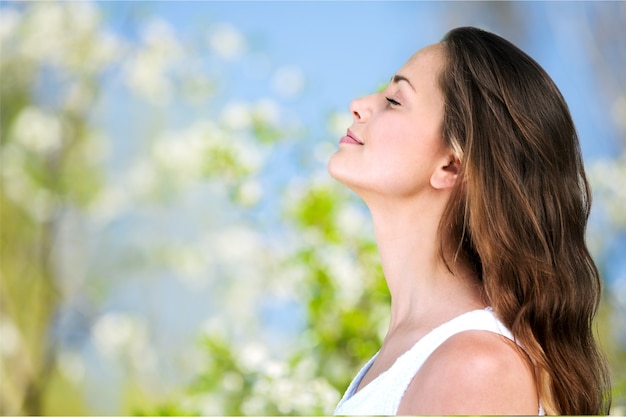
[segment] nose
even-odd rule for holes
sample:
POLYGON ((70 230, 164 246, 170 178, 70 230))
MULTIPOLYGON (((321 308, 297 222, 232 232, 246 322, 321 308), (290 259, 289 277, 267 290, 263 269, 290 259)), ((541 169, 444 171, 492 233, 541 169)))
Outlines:
POLYGON ((354 120, 358 122, 364 122, 368 120, 371 114, 371 108, 369 102, 368 97, 361 97, 363 98, 354 99, 350 104, 350 109, 352 113, 354 120))

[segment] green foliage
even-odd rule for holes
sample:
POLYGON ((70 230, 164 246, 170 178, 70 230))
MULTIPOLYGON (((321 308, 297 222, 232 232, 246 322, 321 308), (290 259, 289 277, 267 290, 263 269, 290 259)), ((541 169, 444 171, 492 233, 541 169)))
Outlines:
MULTIPOLYGON (((317 187, 309 190, 304 197, 294 209, 293 216, 300 226, 306 229, 312 227, 321 232, 323 239, 329 242, 335 243, 339 241, 340 237, 334 220, 338 207, 336 197, 330 189, 323 187, 317 187)), ((308 261, 304 258, 303 261, 308 261)))
MULTIPOLYGON (((244 411, 246 399, 251 398, 253 394, 253 384, 263 377, 257 372, 248 372, 242 365, 240 360, 235 355, 230 344, 217 338, 202 337, 201 344, 208 359, 206 366, 190 385, 189 392, 191 396, 197 395, 201 396, 212 393, 219 392, 219 398, 211 396, 212 401, 219 402, 224 413, 228 415, 241 415, 246 414, 244 411)), ((278 410, 272 409, 268 414, 275 414, 278 410)))
POLYGON ((333 183, 312 187, 291 203, 288 217, 300 234, 320 232, 317 237, 327 245, 348 241, 352 247, 353 261, 361 265, 364 273, 353 277, 359 289, 357 296, 345 293, 333 273, 333 262, 318 243, 306 243, 285 256, 281 268, 304 267, 304 273, 299 282, 298 294, 305 311, 304 331, 295 349, 285 360, 268 359, 266 363, 250 363, 250 352, 240 350, 238 340, 211 333, 202 335, 201 344, 206 362, 190 385, 182 414, 192 413, 238 415, 247 414, 280 415, 310 415, 329 414, 354 373, 380 347, 381 331, 388 317, 387 308, 389 298, 377 259, 376 249, 371 237, 360 230, 350 233, 342 231, 337 218, 342 205, 356 204, 333 183))
POLYGON ((252 131, 254 136, 260 143, 265 144, 270 144, 274 143, 283 138, 284 134, 281 130, 270 124, 265 120, 261 117, 257 115, 252 115, 252 131))

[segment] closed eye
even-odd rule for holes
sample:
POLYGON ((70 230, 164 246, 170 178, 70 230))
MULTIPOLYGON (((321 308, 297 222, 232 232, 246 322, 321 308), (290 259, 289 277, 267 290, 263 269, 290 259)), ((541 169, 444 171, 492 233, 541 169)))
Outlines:
POLYGON ((386 100, 393 106, 399 106, 400 104, 400 103, 393 99, 388 97, 386 97, 386 100))

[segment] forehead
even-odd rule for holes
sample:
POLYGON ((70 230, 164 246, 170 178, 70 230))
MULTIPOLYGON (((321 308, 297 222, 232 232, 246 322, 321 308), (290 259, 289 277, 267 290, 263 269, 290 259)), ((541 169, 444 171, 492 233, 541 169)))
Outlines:
POLYGON ((435 79, 442 69, 444 64, 444 47, 440 42, 426 47, 417 51, 402 67, 397 73, 405 76, 413 81, 417 82, 426 78, 435 79))

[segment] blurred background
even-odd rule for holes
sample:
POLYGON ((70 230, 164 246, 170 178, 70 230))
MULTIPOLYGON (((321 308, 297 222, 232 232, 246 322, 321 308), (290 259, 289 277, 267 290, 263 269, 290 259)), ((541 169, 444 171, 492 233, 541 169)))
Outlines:
POLYGON ((349 101, 379 89, 416 49, 438 41, 453 26, 473 25, 497 32, 520 46, 545 68, 563 92, 577 125, 595 199, 588 232, 589 244, 605 279, 605 294, 598 321, 598 335, 611 363, 614 388, 614 414, 626 414, 626 13, 623 2, 5 2, 0 3, 0 139, 1 161, 0 414, 7 415, 231 414, 292 415, 330 414, 356 370, 377 350, 387 324, 388 295, 379 267, 368 213, 356 196, 330 179, 325 164, 350 121, 349 101))

